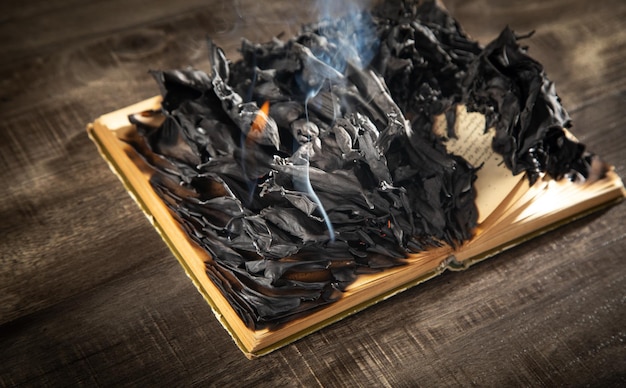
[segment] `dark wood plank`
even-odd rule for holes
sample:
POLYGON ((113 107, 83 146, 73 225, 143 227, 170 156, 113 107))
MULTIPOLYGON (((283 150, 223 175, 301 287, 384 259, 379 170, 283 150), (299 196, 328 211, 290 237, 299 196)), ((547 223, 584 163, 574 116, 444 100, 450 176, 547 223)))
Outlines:
MULTIPOLYGON (((622 261, 626 247, 625 204, 567 225, 460 273, 447 273, 258 360, 247 361, 232 342, 159 237, 98 154, 84 132, 85 124, 99 115, 158 93, 146 73, 149 68, 208 66, 204 40, 207 32, 234 56, 241 37, 262 41, 282 32, 293 34, 302 22, 315 20, 323 7, 316 2, 229 2, 94 1, 4 2, 0 6, 0 86, 0 178, 4 183, 0 198, 0 385, 234 385, 288 386, 543 385, 624 385, 626 381, 626 273, 622 261)), ((451 1, 444 2, 471 35, 486 44, 508 23, 518 32, 537 31, 526 43, 543 64, 572 115, 578 137, 615 166, 619 175, 626 176, 623 105, 626 101, 626 29, 626 2, 609 0, 451 1)))

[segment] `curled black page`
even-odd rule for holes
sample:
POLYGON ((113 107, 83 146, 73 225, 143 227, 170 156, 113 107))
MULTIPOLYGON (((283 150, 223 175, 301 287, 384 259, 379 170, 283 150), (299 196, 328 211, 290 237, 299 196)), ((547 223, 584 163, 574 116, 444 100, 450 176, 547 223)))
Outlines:
POLYGON ((162 111, 140 113, 129 116, 141 136, 133 145, 153 168, 152 185, 193 240, 211 255, 206 271, 250 328, 272 327, 340 298, 342 291, 359 275, 402 264, 406 255, 444 244, 457 245, 471 237, 477 221, 474 186, 476 168, 459 156, 450 154, 431 130, 435 115, 446 114, 450 136, 454 136, 455 107, 462 103, 487 115, 488 123, 496 126, 494 145, 514 173, 527 171, 532 182, 543 171, 560 178, 574 169, 583 176, 589 163, 583 146, 565 138, 563 130, 570 122, 539 64, 526 55, 509 29, 484 49, 467 37, 454 19, 433 2, 384 4, 374 10, 305 26, 296 37, 259 44, 243 40, 240 61, 232 64, 213 42, 208 42, 212 66, 210 73, 194 69, 151 71, 163 95, 162 111), (161 115, 160 125, 147 124, 144 115, 161 115))

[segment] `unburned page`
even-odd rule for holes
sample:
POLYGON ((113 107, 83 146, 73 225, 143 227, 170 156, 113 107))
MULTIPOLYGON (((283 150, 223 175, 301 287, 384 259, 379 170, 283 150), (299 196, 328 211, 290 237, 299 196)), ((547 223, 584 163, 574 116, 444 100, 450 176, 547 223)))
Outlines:
MULTIPOLYGON (((482 166, 477 172, 477 179, 475 183, 475 187, 477 194, 476 203, 479 213, 478 223, 483 222, 500 204, 511 192, 523 177, 523 173, 513 177, 510 170, 504 165, 502 156, 494 152, 491 146, 495 131, 494 127, 485 132, 485 118, 482 114, 475 112, 467 112, 465 106, 458 106, 456 112, 455 137, 448 138, 445 144, 448 151, 462 157, 475 167, 482 166)), ((447 137, 447 123, 445 118, 442 114, 436 119, 433 130, 436 134, 443 137, 447 137)))

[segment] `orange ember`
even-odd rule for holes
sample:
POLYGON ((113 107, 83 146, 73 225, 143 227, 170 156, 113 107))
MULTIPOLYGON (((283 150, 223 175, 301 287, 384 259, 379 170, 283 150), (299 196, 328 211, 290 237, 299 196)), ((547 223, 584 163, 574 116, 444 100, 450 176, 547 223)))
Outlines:
POLYGON ((261 107, 254 120, 252 124, 250 129, 250 133, 262 133, 267 123, 269 111, 270 106, 269 101, 265 101, 261 107))

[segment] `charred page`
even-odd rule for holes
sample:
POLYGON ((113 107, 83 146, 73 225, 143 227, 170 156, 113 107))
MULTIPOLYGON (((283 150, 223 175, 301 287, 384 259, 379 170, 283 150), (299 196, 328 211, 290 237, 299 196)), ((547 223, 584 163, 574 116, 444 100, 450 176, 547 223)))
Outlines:
POLYGON ((478 222, 475 181, 482 166, 448 150, 443 142, 456 138, 455 123, 459 106, 482 113, 487 119, 480 131, 492 130, 492 147, 511 175, 525 173, 532 183, 545 173, 557 179, 586 179, 592 158, 581 144, 565 136, 571 123, 541 65, 526 54, 514 32, 508 29, 484 48, 469 38, 454 19, 434 3, 393 2, 357 14, 304 26, 299 34, 288 40, 275 39, 266 43, 242 42, 241 59, 232 63, 214 42, 207 42, 212 68, 151 71, 163 97, 161 109, 130 115, 140 135, 132 144, 151 167, 151 184, 191 239, 210 254, 206 272, 249 328, 270 328, 340 299, 346 288, 360 275, 403 265, 407 255, 443 245, 457 246, 472 237, 478 222), (445 117, 443 130, 432 131, 437 117, 445 117))

